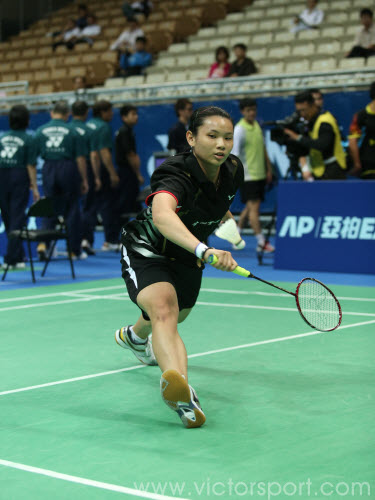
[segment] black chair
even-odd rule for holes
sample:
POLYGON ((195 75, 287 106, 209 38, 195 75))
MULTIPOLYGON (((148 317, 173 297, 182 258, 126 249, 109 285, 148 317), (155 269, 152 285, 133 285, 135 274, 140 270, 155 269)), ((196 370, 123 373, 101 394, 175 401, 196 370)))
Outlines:
MULTIPOLYGON (((8 234, 8 238, 15 238, 26 241, 27 245, 31 269, 32 281, 36 283, 35 276, 33 259, 31 249, 31 243, 45 242, 49 247, 45 264, 41 276, 44 276, 58 240, 65 240, 67 247, 72 276, 75 280, 75 273, 72 258, 72 254, 69 242, 64 216, 66 209, 67 202, 64 196, 57 196, 55 197, 46 197, 42 198, 33 204, 28 210, 26 223, 22 229, 12 231, 8 234), (28 229, 28 221, 30 217, 44 217, 51 218, 57 221, 55 228, 51 229, 28 229)), ((7 263, 1 280, 4 281, 10 266, 7 263)))

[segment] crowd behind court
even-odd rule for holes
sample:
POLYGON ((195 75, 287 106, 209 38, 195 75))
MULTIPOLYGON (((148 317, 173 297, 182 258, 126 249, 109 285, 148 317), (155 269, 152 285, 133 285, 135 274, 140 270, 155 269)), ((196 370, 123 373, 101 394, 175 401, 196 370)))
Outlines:
MULTIPOLYGON (((147 68, 153 64, 154 58, 148 48, 148 41, 142 28, 142 21, 146 20, 153 8, 152 2, 147 1, 127 2, 123 3, 123 12, 126 19, 126 28, 110 46, 110 51, 116 51, 118 55, 116 67, 112 76, 120 76, 125 77, 146 74, 147 68)), ((249 49, 245 43, 236 43, 231 49, 223 45, 217 47, 213 55, 213 61, 207 72, 207 79, 246 76, 257 73, 263 61, 255 61, 248 55, 249 49), (234 54, 231 59, 231 50, 234 54)), ((65 26, 60 31, 46 34, 53 37, 52 47, 54 51, 58 45, 64 45, 71 50, 78 44, 86 43, 92 46, 101 33, 101 28, 94 13, 90 12, 85 4, 78 4, 78 19, 68 19, 65 26)), ((375 55, 375 27, 373 23, 373 11, 369 8, 362 8, 359 13, 360 26, 351 46, 345 54, 346 58, 367 58, 375 55)), ((307 0, 305 9, 297 15, 291 19, 290 30, 293 34, 305 30, 317 30, 324 26, 324 12, 319 7, 319 0, 307 0)))
MULTIPOLYGON (((50 121, 37 129, 34 135, 28 133, 30 114, 24 105, 14 105, 9 114, 9 130, 0 137, 0 207, 7 234, 14 229, 21 229, 27 220, 25 215, 31 189, 34 201, 39 198, 36 171, 37 157, 43 159, 42 176, 43 195, 48 196, 64 195, 68 200, 66 216, 71 251, 73 259, 84 259, 95 253, 94 247, 95 229, 99 216, 103 226, 105 239, 101 251, 119 251, 120 229, 126 220, 140 210, 139 194, 144 181, 133 128, 138 122, 137 108, 129 103, 120 108, 122 125, 113 139, 111 124, 114 109, 108 100, 97 101, 92 108, 92 117, 88 121, 89 105, 80 99, 70 106, 64 101, 59 101, 53 107, 50 121)), ((311 89, 295 96, 295 105, 299 122, 298 130, 285 128, 283 132, 288 144, 298 144, 305 152, 299 156, 299 178, 306 181, 346 179, 348 173, 364 179, 375 179, 375 81, 370 88, 370 103, 353 116, 350 128, 348 153, 344 150, 340 127, 334 115, 324 107, 323 96, 319 89, 311 89)), ((239 156, 245 167, 245 182, 240 194, 244 207, 239 220, 240 232, 247 220, 254 231, 258 247, 270 252, 275 250, 263 237, 259 219, 259 206, 264 197, 266 184, 273 181, 274 172, 266 150, 262 131, 257 120, 257 102, 251 98, 244 98, 238 103, 242 118, 235 126, 233 153, 239 156)), ((188 99, 178 99, 175 105, 177 121, 169 130, 168 154, 177 154, 188 150, 186 135, 194 104, 188 99)), ((24 267, 25 257, 22 245, 18 240, 9 239, 4 263, 14 267, 24 267)), ((43 243, 38 246, 39 259, 46 260, 47 246, 43 243)), ((42 220, 45 228, 50 227, 53 221, 42 220)))

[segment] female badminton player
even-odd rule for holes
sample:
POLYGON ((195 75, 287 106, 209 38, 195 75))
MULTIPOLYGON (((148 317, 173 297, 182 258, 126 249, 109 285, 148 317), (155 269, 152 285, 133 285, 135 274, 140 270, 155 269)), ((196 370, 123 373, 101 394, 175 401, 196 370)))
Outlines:
POLYGON ((146 200, 147 208, 122 228, 122 273, 130 298, 142 311, 136 323, 119 329, 115 334, 116 342, 122 347, 131 350, 140 361, 148 365, 159 365, 162 372, 161 381, 161 394, 164 401, 171 409, 177 412, 184 425, 189 428, 201 426, 206 420, 195 391, 188 383, 186 348, 177 330, 178 324, 187 318, 198 297, 204 264, 213 253, 218 257, 215 267, 223 271, 233 271, 237 265, 230 252, 210 248, 204 243, 222 221, 232 217, 229 208, 233 198, 244 177, 243 165, 238 158, 230 154, 233 143, 233 125, 230 115, 221 108, 210 106, 197 109, 192 115, 187 137, 192 152, 179 154, 169 158, 153 173, 151 180, 152 193, 146 200))

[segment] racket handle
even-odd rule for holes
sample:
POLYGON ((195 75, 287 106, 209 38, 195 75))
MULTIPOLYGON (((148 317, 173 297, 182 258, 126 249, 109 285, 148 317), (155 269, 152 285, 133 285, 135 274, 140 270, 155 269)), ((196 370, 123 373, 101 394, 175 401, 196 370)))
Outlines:
MULTIPOLYGON (((252 275, 253 274, 249 271, 239 266, 237 266, 232 272, 243 277, 251 277, 252 275)), ((208 259, 208 263, 212 265, 216 263, 218 261, 218 257, 215 255, 210 255, 208 259)))

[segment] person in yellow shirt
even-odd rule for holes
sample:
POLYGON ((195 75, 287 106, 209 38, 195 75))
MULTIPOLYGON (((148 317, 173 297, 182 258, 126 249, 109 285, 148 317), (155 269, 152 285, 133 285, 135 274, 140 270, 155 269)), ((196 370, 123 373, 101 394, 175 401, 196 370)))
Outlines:
POLYGON ((264 194, 266 183, 272 182, 272 167, 265 148, 263 134, 260 126, 256 119, 257 111, 257 104, 254 98, 245 98, 239 101, 240 110, 243 117, 236 125, 234 129, 233 146, 232 153, 240 158, 244 166, 245 181, 243 185, 240 189, 241 196, 241 200, 245 205, 238 222, 238 228, 240 232, 247 218, 254 232, 257 242, 257 251, 262 250, 267 253, 273 252, 274 248, 270 243, 266 241, 262 231, 259 217, 260 211, 260 204, 264 198, 264 194))
POLYGON ((308 122, 309 136, 303 136, 289 129, 284 129, 284 131, 292 140, 297 141, 303 146, 309 149, 309 165, 304 166, 304 168, 309 168, 316 180, 339 180, 346 179, 346 155, 341 142, 341 134, 336 119, 330 112, 322 110, 318 107, 311 92, 305 91, 295 96, 295 103, 296 109, 302 118, 308 122))

